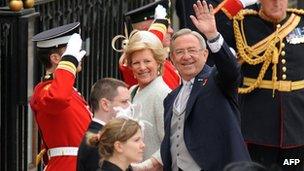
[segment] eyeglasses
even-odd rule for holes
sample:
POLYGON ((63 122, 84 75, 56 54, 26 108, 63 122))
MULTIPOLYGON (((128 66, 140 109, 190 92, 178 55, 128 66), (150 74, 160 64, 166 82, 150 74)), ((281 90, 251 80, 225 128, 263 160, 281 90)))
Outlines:
POLYGON ((186 55, 186 51, 190 56, 194 56, 198 55, 198 53, 202 50, 204 49, 188 48, 190 49, 178 49, 174 51, 174 52, 177 57, 181 57, 185 55, 186 55))

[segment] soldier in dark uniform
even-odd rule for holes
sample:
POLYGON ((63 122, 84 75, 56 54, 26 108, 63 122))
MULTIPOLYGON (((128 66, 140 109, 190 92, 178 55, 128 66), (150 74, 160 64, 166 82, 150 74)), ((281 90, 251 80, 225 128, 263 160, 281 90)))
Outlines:
POLYGON ((304 49, 304 11, 295 9, 287 9, 288 0, 260 0, 261 5, 259 11, 251 10, 245 10, 240 12, 233 20, 234 33, 238 57, 242 63, 242 72, 244 77, 242 86, 239 90, 242 132, 247 143, 252 160, 273 168, 287 170, 299 170, 303 171, 304 147, 304 77, 304 71, 303 67, 304 63, 303 53, 304 49), (289 162, 289 159, 299 159, 300 163, 294 164, 289 162))
POLYGON ((92 87, 90 98, 90 105, 94 113, 94 117, 91 122, 85 136, 83 138, 81 143, 79 147, 77 159, 77 171, 94 171, 98 170, 100 158, 97 147, 92 147, 88 145, 87 138, 90 134, 96 134, 102 129, 104 125, 108 122, 114 117, 116 113, 113 108, 116 107, 120 107, 125 108, 129 107, 130 93, 125 83, 119 80, 112 78, 104 78, 97 81, 92 87))

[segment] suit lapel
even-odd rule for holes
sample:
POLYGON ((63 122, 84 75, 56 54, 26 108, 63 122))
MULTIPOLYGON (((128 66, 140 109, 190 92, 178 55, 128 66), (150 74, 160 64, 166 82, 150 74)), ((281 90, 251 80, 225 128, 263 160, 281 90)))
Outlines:
MULTIPOLYGON (((170 97, 169 97, 168 101, 171 102, 169 108, 168 113, 169 111, 169 120, 171 120, 173 114, 173 110, 174 104, 176 98, 179 93, 179 92, 181 89, 182 85, 179 86, 179 87, 175 89, 172 93, 169 94, 170 97)), ((171 123, 170 124, 171 126, 171 123)))
MULTIPOLYGON (((166 98, 165 104, 164 108, 169 110, 165 110, 165 114, 164 121, 166 124, 165 123, 165 128, 166 132, 168 132, 170 136, 171 128, 171 121, 173 114, 173 112, 174 102, 181 88, 181 84, 180 86, 171 92, 166 98)), ((168 143, 170 142, 169 140, 168 143)))
POLYGON ((205 65, 203 69, 195 78, 193 86, 188 100, 187 105, 185 110, 186 110, 185 118, 187 118, 188 117, 195 102, 200 92, 200 89, 204 87, 206 84, 212 68, 207 65, 205 65))

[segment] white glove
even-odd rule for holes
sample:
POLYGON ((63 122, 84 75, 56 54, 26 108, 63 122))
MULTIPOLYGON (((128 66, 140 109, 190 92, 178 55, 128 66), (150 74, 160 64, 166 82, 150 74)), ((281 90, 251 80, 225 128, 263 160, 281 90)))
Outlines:
POLYGON ((154 18, 157 19, 166 19, 167 14, 166 10, 167 9, 162 6, 163 5, 158 5, 155 9, 154 18))
POLYGON ((131 163, 131 165, 134 171, 140 171, 152 169, 153 167, 152 159, 148 159, 140 163, 131 163))
POLYGON ((70 38, 65 51, 62 56, 69 55, 73 56, 78 60, 76 61, 80 62, 86 53, 86 51, 85 50, 81 50, 82 42, 82 40, 79 34, 75 33, 70 37, 70 38))
POLYGON ((240 0, 240 1, 242 4, 244 8, 248 6, 252 5, 258 2, 258 0, 240 0))

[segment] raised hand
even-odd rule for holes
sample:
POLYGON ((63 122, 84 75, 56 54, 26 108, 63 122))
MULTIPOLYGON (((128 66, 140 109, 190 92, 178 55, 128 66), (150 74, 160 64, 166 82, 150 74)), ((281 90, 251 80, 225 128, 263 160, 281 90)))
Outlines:
POLYGON ((73 56, 78 60, 76 61, 81 62, 82 59, 86 53, 86 51, 82 50, 81 49, 82 44, 82 40, 79 34, 75 33, 74 33, 69 40, 68 44, 67 45, 66 49, 62 56, 69 55, 73 56))
POLYGON ((158 5, 155 9, 154 18, 157 19, 166 19, 167 14, 166 7, 165 9, 162 5, 158 5))
POLYGON ((210 40, 214 38, 218 35, 218 31, 217 31, 215 19, 213 11, 213 7, 210 3, 209 6, 209 8, 205 0, 201 2, 202 1, 198 0, 196 4, 193 5, 194 13, 195 11, 195 16, 191 15, 190 17, 193 23, 197 28, 197 29, 205 35, 208 40, 210 40))

